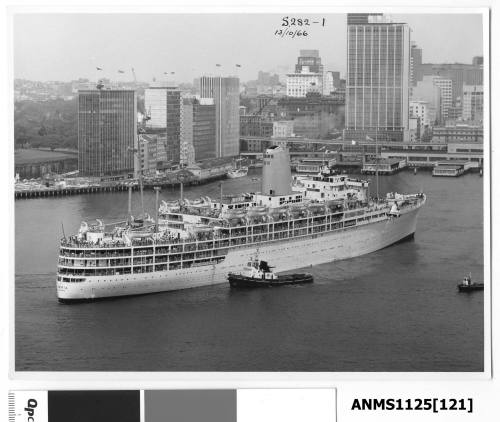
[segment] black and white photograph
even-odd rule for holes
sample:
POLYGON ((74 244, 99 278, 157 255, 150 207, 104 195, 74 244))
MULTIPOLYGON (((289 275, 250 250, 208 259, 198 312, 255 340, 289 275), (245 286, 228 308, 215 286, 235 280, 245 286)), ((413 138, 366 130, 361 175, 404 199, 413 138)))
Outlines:
POLYGON ((13 135, 13 149, 14 267, 14 322, 13 369, 17 372, 140 372, 483 373, 489 372, 490 219, 489 56, 488 9, 354 10, 350 13, 283 11, 278 13, 177 13, 17 12, 12 15, 13 135))

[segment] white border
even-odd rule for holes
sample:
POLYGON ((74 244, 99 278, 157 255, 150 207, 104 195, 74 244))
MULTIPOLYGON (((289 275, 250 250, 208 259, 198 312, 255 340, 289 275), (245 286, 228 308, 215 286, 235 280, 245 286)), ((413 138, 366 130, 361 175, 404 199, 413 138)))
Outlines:
MULTIPOLYGON (((9 209, 2 212, 3 222, 8 221, 10 240, 8 246, 3 244, 1 256, 10 258, 1 267, 5 275, 3 300, 5 317, 10 317, 10 349, 4 353, 4 365, 11 358, 9 370, 10 377, 16 376, 8 385, 10 389, 89 389, 104 388, 108 389, 203 388, 296 387, 326 387, 343 386, 344 391, 358 389, 371 391, 371 395, 380 390, 380 385, 374 381, 384 380, 385 386, 393 389, 413 391, 422 388, 429 390, 427 381, 433 381, 432 388, 448 386, 447 391, 463 387, 481 392, 484 397, 494 398, 492 389, 485 388, 485 380, 489 379, 491 371, 490 345, 492 339, 499 350, 497 337, 490 338, 491 329, 490 288, 485 289, 485 369, 484 373, 334 373, 184 373, 146 373, 142 372, 128 373, 87 372, 81 373, 13 372, 14 274, 14 208, 12 180, 13 160, 9 158, 8 165, 1 167, 5 190, 1 193, 8 195, 9 209)), ((488 10, 467 8, 471 6, 493 6, 493 2, 449 1, 439 1, 447 7, 434 7, 436 1, 421 1, 422 7, 400 7, 401 2, 386 1, 384 7, 377 6, 375 2, 367 6, 367 1, 349 3, 354 5, 347 7, 330 7, 326 1, 316 7, 299 5, 289 0, 290 7, 265 5, 239 6, 189 5, 155 6, 151 8, 137 5, 129 1, 127 6, 118 8, 114 5, 100 6, 69 6, 65 4, 54 6, 15 7, 8 10, 10 14, 23 12, 42 13, 105 12, 134 13, 283 13, 284 8, 291 13, 341 13, 361 11, 377 11, 394 14, 409 13, 483 13, 485 68, 489 68, 489 49, 488 10)), ((7 144, 8 156, 13 157, 13 105, 9 99, 13 99, 12 38, 12 21, 9 17, 6 24, 9 58, 7 75, 4 79, 2 109, 7 119, 7 136, 3 138, 7 144), (5 105, 5 97, 10 104, 5 105)), ((485 165, 484 178, 485 184, 484 201, 485 213, 484 223, 485 243, 485 283, 489 278, 490 256, 487 252, 490 247, 490 221, 488 212, 490 205, 490 168, 485 165)), ((485 108, 484 140, 490 140, 489 110, 485 108)), ((492 39, 500 39, 497 18, 496 25, 492 25, 492 39)), ((489 80, 485 75, 485 104, 489 98, 489 80)), ((490 163, 489 144, 485 141, 485 163, 490 163)), ((494 185, 493 199, 498 198, 498 188, 494 185)), ((7 339, 7 330, 4 326, 1 333, 3 338, 7 339)), ((339 401, 342 395, 342 388, 339 388, 339 401)), ((494 55, 494 61, 498 65, 498 57, 494 55)), ((2 342, 6 350, 8 342, 2 342)))

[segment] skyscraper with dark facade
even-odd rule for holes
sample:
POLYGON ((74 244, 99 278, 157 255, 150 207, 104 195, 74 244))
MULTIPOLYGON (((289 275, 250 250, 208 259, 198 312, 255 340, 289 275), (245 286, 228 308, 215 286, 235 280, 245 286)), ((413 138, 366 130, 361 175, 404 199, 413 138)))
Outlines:
POLYGON ((182 161, 191 164, 188 154, 191 148, 193 152, 193 161, 200 161, 202 160, 216 158, 216 108, 212 99, 203 98, 203 99, 187 97, 183 99, 183 105, 182 109, 183 117, 181 128, 181 147, 187 151, 183 154, 182 161))
POLYGON ((214 100, 216 116, 216 143, 215 147, 216 157, 222 157, 235 156, 239 154, 239 78, 235 77, 227 77, 217 76, 213 77, 207 76, 200 77, 200 98, 211 98, 214 100))
POLYGON ((344 132, 344 138, 363 140, 368 136, 386 140, 403 141, 409 127, 409 115, 410 28, 406 23, 393 23, 381 14, 368 14, 348 14, 347 19, 347 69, 346 92, 346 128, 344 132))
POLYGON ((216 136, 216 108, 214 104, 203 104, 198 100, 196 100, 193 105, 193 144, 195 152, 195 156, 196 160, 201 160, 215 158, 215 149, 214 151, 216 136))
POLYGON ((136 94, 135 90, 95 89, 96 90, 78 90, 78 167, 81 175, 92 176, 104 176, 122 174, 134 171, 134 160, 133 149, 137 147, 137 115, 136 94))
POLYGON ((416 44, 412 43, 410 53, 410 85, 415 87, 418 81, 422 80, 422 74, 421 76, 422 68, 421 70, 422 60, 422 48, 418 47, 416 44))

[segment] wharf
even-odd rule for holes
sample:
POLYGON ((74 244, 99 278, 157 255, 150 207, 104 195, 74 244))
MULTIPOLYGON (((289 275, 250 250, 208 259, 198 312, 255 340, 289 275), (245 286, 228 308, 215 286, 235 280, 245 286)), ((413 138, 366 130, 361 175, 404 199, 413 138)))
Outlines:
MULTIPOLYGON (((127 191, 130 185, 134 191, 140 189, 138 181, 134 180, 122 180, 110 182, 104 182, 85 185, 65 186, 45 186, 41 183, 32 185, 26 188, 15 187, 15 199, 24 199, 48 197, 68 196, 86 194, 127 191)), ((182 181, 177 178, 158 178, 160 179, 146 180, 142 183, 145 190, 152 189, 157 186, 160 187, 179 187, 182 181)), ((193 175, 184 175, 182 182, 184 186, 191 186, 203 184, 225 178, 227 174, 219 174, 208 177, 201 178, 193 175)))

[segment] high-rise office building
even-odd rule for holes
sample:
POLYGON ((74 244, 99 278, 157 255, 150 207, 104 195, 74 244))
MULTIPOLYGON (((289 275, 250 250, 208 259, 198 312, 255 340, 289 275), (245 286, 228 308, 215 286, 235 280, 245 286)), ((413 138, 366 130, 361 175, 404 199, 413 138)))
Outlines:
POLYGON ((148 118, 146 125, 146 130, 158 133, 163 133, 167 140, 167 152, 168 160, 173 164, 178 164, 180 161, 180 130, 181 108, 181 95, 180 90, 176 87, 168 87, 159 85, 150 87, 145 90, 145 111, 148 118))
POLYGON ((204 76, 200 78, 200 97, 205 98, 211 98, 214 100, 216 115, 216 142, 215 149, 216 157, 224 157, 239 155, 239 78, 235 77, 228 77, 216 76, 214 77, 204 76))
POLYGON ((410 53, 410 85, 415 86, 422 77, 421 73, 422 57, 422 48, 418 47, 415 43, 412 43, 410 53))
POLYGON ((167 93, 170 91, 175 91, 175 87, 153 86, 145 89, 145 112, 149 119, 147 122, 147 127, 157 129, 166 129, 167 125, 167 93))
POLYGON ((371 22, 378 20, 383 19, 383 13, 351 13, 347 15, 347 25, 361 25, 368 24, 370 20, 371 22))
POLYGON ((477 122, 482 122, 483 118, 484 94, 483 85, 464 85, 463 90, 463 98, 462 105, 463 109, 463 114, 462 116, 464 120, 469 120, 477 122))
POLYGON ((180 133, 180 163, 183 165, 190 165, 195 162, 195 158, 193 142, 193 104, 194 98, 187 97, 182 99, 180 133))
POLYGON ((191 165, 195 160, 199 161, 216 157, 216 108, 213 99, 201 98, 184 98, 183 105, 181 132, 181 161, 191 165))
POLYGON ((410 29, 407 23, 393 23, 380 14, 349 14, 347 18, 347 70, 346 93, 346 129, 343 136, 347 139, 364 139, 368 136, 397 141, 403 141, 408 128, 410 45, 410 29))
POLYGON ((92 176, 102 176, 122 174, 133 171, 134 167, 134 150, 137 146, 137 105, 136 92, 132 90, 100 89, 78 90, 78 167, 81 175, 92 176))
POLYGON ((196 160, 202 160, 216 157, 215 151, 216 137, 216 107, 213 101, 208 101, 212 99, 204 99, 202 98, 195 101, 193 105, 193 144, 196 160))
POLYGON ((451 79, 446 79, 441 77, 433 76, 432 78, 434 85, 440 88, 441 106, 440 115, 441 113, 442 124, 450 117, 449 112, 452 107, 453 103, 453 98, 452 89, 453 83, 451 79))

